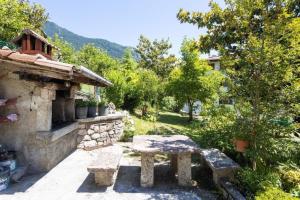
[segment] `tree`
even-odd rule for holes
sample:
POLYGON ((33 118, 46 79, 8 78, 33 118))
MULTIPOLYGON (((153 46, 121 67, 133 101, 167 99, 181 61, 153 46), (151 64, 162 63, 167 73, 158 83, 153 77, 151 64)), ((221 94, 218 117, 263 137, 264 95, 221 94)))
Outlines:
POLYGON ((133 111, 136 107, 141 106, 143 116, 147 114, 148 107, 154 103, 157 99, 158 93, 158 88, 159 79, 157 75, 152 71, 147 69, 139 68, 130 51, 128 49, 125 53, 121 61, 118 69, 111 69, 106 71, 105 75, 114 85, 106 89, 106 97, 111 101, 115 103, 117 107, 133 111))
POLYGON ((103 75, 106 70, 111 69, 117 69, 118 67, 118 61, 115 59, 109 56, 107 52, 96 47, 92 44, 87 44, 80 49, 77 56, 78 64, 83 65, 89 68, 99 74, 103 75))
POLYGON ((133 57, 130 49, 127 49, 124 54, 117 69, 113 68, 105 70, 105 75, 114 85, 105 89, 106 96, 108 100, 114 102, 117 107, 132 111, 137 105, 137 99, 136 95, 135 86, 136 82, 138 82, 138 74, 136 73, 137 67, 137 63, 133 57))
POLYGON ((18 35, 23 29, 28 28, 32 29, 40 33, 44 24, 48 19, 48 15, 45 10, 41 5, 37 4, 30 4, 29 1, 9 0, 0 0, 0 40, 9 41, 18 35))
POLYGON ((195 46, 195 41, 185 39, 182 44, 181 50, 182 58, 182 62, 180 66, 176 68, 171 72, 169 80, 168 89, 170 93, 174 95, 177 100, 182 103, 188 103, 189 107, 189 121, 193 121, 193 111, 195 102, 199 100, 204 104, 212 100, 216 99, 219 88, 220 88, 223 77, 218 71, 214 71, 211 66, 209 66, 207 62, 199 59, 199 52, 195 46))
POLYGON ((132 70, 136 69, 138 64, 137 63, 132 54, 132 50, 130 49, 126 49, 124 53, 123 57, 121 61, 122 69, 127 70, 132 70))
POLYGON ((222 57, 223 65, 226 69, 227 75, 231 78, 232 82, 231 92, 235 100, 235 106, 239 114, 239 127, 241 127, 251 143, 250 155, 253 162, 253 169, 256 169, 258 160, 262 164, 266 164, 270 156, 276 152, 276 145, 286 141, 281 139, 291 133, 290 127, 285 127, 277 125, 274 121, 294 116, 296 111, 296 105, 299 105, 299 47, 300 43, 299 34, 300 21, 298 17, 299 13, 299 4, 295 4, 296 1, 280 0, 227 0, 224 10, 217 4, 213 2, 210 3, 211 10, 206 13, 195 12, 191 13, 181 9, 178 14, 179 21, 195 24, 200 28, 207 28, 207 34, 200 37, 198 45, 201 50, 207 52, 213 49, 218 50, 222 57))
POLYGON ((155 104, 157 101, 159 85, 159 79, 158 77, 153 71, 145 69, 140 69, 137 71, 138 77, 137 81, 134 81, 134 79, 128 84, 135 84, 133 85, 135 93, 135 94, 138 100, 138 105, 140 105, 142 109, 142 116, 144 116, 148 114, 148 107, 155 104))
POLYGON ((126 77, 124 75, 122 71, 114 69, 110 69, 112 70, 108 70, 105 74, 105 77, 113 83, 113 86, 111 86, 105 89, 105 96, 109 101, 114 103, 117 108, 120 108, 124 103, 124 98, 128 88, 127 87, 126 77))
POLYGON ((155 72, 162 80, 166 79, 171 71, 175 66, 177 60, 175 56, 171 54, 169 54, 169 51, 172 46, 168 40, 155 40, 152 42, 147 38, 146 37, 141 35, 139 39, 139 43, 137 46, 136 50, 140 56, 139 65, 142 68, 149 69, 155 72))
POLYGON ((59 60, 63 62, 68 63, 76 64, 77 62, 77 53, 73 46, 69 43, 60 38, 59 37, 56 33, 54 37, 52 40, 52 44, 58 48, 59 50, 58 49, 55 56, 59 59, 57 60, 59 60))

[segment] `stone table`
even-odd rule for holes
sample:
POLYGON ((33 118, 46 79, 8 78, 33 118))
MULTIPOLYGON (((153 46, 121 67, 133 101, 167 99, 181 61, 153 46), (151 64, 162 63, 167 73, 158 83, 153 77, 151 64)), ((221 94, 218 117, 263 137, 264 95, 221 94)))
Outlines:
POLYGON ((149 187, 153 186, 154 180, 154 154, 168 154, 172 156, 171 162, 172 168, 177 171, 178 177, 178 184, 182 186, 187 186, 191 185, 191 154, 196 152, 200 152, 199 148, 189 137, 181 135, 160 136, 158 135, 145 135, 141 136, 133 136, 133 151, 141 153, 141 187, 149 187))

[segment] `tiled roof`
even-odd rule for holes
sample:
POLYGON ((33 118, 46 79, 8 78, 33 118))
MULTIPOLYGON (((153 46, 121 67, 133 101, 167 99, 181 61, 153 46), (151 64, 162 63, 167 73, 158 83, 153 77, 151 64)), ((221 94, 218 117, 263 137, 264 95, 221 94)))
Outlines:
MULTIPOLYGON (((49 71, 59 74, 66 74, 70 77, 71 81, 79 82, 106 87, 107 86, 111 86, 112 84, 111 82, 82 66, 78 67, 74 65, 60 62, 51 60, 49 60, 45 57, 39 54, 35 55, 24 54, 18 53, 20 52, 13 51, 7 48, 2 48, 4 49, 0 49, 0 60, 10 62, 8 61, 15 62, 21 64, 20 67, 25 70, 31 66, 34 66, 36 70, 41 70, 46 72, 49 71), (27 64, 29 65, 23 65, 21 63, 27 64)), ((1 68, 1 61, 0 66, 1 68)))

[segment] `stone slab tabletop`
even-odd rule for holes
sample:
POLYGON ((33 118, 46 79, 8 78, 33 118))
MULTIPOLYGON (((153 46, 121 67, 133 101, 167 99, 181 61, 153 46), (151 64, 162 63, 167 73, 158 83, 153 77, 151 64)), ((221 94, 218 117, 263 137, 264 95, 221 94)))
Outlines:
POLYGON ((113 145, 111 146, 105 147, 101 149, 100 150, 97 154, 96 158, 87 168, 88 171, 92 173, 108 171, 116 171, 119 165, 120 159, 122 158, 122 154, 123 152, 122 148, 117 145, 113 145))
POLYGON ((185 153, 189 153, 200 152, 200 149, 196 143, 192 141, 189 137, 181 135, 160 136, 158 135, 144 135, 142 136, 134 136, 133 139, 133 151, 143 153, 168 153, 172 154, 185 153))

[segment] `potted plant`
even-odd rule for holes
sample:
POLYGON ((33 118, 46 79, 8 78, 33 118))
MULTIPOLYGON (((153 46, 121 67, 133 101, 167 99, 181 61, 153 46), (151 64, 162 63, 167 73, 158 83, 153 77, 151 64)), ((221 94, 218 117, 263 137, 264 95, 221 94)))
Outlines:
POLYGON ((88 102, 86 101, 81 100, 77 100, 76 103, 76 115, 78 119, 83 119, 87 118, 88 106, 88 102))
POLYGON ((237 135, 236 133, 234 140, 235 150, 238 152, 244 153, 247 149, 249 146, 249 136, 247 134, 243 133, 238 133, 237 135))
POLYGON ((88 105, 88 117, 94 117, 96 116, 97 106, 97 100, 95 98, 91 98, 90 100, 89 98, 88 105))
POLYGON ((108 105, 107 107, 106 102, 102 101, 97 105, 99 106, 98 109, 98 115, 100 116, 104 116, 108 115, 108 105))

